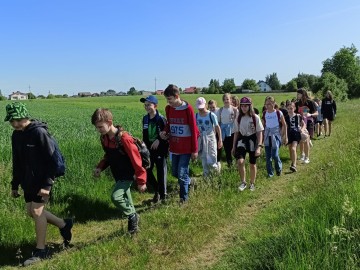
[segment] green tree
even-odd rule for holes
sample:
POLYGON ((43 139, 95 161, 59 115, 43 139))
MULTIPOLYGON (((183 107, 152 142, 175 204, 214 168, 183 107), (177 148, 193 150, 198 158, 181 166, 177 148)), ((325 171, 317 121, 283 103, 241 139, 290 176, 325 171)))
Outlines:
POLYGON ((299 73, 297 77, 297 78, 292 79, 295 80, 297 83, 297 87, 300 88, 305 88, 309 90, 314 91, 314 86, 317 82, 319 78, 318 76, 303 73, 299 73))
POLYGON ((28 99, 36 99, 36 97, 33 93, 29 92, 31 93, 28 93, 28 99))
POLYGON ((108 89, 110 90, 107 90, 106 95, 109 96, 115 96, 116 95, 116 91, 112 89, 108 89))
POLYGON ((242 84, 242 89, 245 90, 252 90, 258 92, 260 91, 260 88, 257 83, 254 79, 245 79, 242 84))
POLYGON ((2 95, 2 92, 0 88, 0 100, 6 100, 7 98, 6 97, 2 95))
POLYGON ((47 94, 49 95, 45 98, 49 99, 53 99, 56 97, 52 94, 47 94))
POLYGON ((265 82, 270 86, 272 90, 277 90, 281 89, 281 84, 277 76, 277 73, 272 73, 274 74, 268 75, 267 74, 266 78, 265 82))
POLYGON ((327 91, 330 90, 333 94, 334 98, 341 101, 346 101, 348 97, 347 94, 348 90, 348 86, 345 80, 339 78, 334 74, 330 72, 325 72, 320 78, 318 82, 314 88, 314 93, 321 97, 324 97, 327 91))
POLYGON ((221 88, 224 93, 231 93, 236 91, 236 86, 233 78, 229 79, 225 79, 221 88))
POLYGON ((290 81, 286 84, 286 90, 289 91, 296 91, 298 88, 297 83, 295 79, 294 79, 290 81))
POLYGON ((360 58, 356 54, 358 51, 356 47, 352 44, 351 47, 345 47, 345 46, 335 53, 332 58, 329 58, 323 61, 323 67, 321 71, 323 73, 330 72, 336 75, 340 79, 344 79, 348 86, 348 93, 350 97, 360 97, 360 58))
POLYGON ((220 85, 219 80, 213 79, 211 79, 209 85, 209 90, 208 90, 210 94, 215 94, 222 93, 222 90, 220 85))
POLYGON ((131 87, 127 93, 129 95, 137 95, 138 94, 135 88, 136 87, 131 87))

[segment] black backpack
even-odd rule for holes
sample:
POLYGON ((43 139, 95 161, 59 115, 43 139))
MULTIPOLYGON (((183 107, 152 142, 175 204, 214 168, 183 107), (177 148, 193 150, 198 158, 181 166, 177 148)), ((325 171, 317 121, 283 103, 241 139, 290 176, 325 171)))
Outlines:
MULTIPOLYGON (((128 133, 133 139, 134 144, 136 145, 140 154, 142 161, 142 167, 146 169, 149 169, 151 164, 150 156, 150 152, 147 147, 145 143, 141 140, 140 139, 133 136, 129 133, 128 133)), ((121 154, 126 154, 123 148, 124 148, 119 137, 119 136, 118 132, 115 136, 116 143, 119 150, 121 154)))
POLYGON ((50 142, 53 146, 54 147, 54 151, 51 156, 51 168, 50 168, 52 173, 55 178, 57 177, 64 176, 65 174, 66 168, 65 159, 60 150, 57 142, 54 137, 49 134, 50 142))

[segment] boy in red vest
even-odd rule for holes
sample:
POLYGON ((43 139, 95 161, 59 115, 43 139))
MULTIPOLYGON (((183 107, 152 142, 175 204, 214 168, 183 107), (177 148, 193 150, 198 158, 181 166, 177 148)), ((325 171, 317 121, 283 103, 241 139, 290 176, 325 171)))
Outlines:
POLYGON ((189 175, 189 166, 190 158, 194 160, 197 158, 198 147, 197 140, 199 132, 198 131, 195 118, 194 111, 190 104, 180 98, 180 93, 178 87, 175 85, 171 84, 164 90, 164 96, 166 97, 168 104, 165 109, 166 113, 166 118, 168 121, 164 131, 160 133, 161 138, 169 140, 170 150, 172 154, 172 175, 177 178, 180 186, 180 203, 185 203, 188 199, 189 186, 191 181, 189 175))

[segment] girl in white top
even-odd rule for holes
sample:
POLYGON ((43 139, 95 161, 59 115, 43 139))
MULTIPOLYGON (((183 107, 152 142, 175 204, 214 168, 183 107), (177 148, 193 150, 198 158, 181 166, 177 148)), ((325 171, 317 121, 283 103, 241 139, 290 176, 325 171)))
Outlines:
POLYGON ((238 169, 240 176, 241 183, 238 190, 243 191, 247 186, 246 180, 245 161, 246 153, 249 153, 250 171, 250 190, 253 191, 255 190, 255 180, 257 171, 256 162, 257 158, 260 156, 263 145, 261 144, 262 140, 262 132, 264 129, 262 124, 258 115, 256 115, 253 109, 251 99, 247 97, 243 97, 240 101, 240 109, 237 121, 235 121, 234 136, 233 144, 232 153, 237 160, 238 169))
POLYGON ((236 117, 238 114, 238 110, 237 108, 232 106, 231 103, 231 94, 227 93, 226 92, 223 96, 223 100, 224 106, 219 109, 219 119, 218 119, 221 129, 222 139, 226 155, 226 158, 228 166, 230 167, 232 163, 232 156, 231 152, 233 144, 234 130, 234 124, 236 117))

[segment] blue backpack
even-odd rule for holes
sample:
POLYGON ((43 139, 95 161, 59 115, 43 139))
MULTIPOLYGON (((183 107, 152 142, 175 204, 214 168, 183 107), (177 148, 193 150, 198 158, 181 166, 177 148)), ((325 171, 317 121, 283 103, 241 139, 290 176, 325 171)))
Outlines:
POLYGON ((52 168, 51 169, 53 176, 57 177, 64 176, 66 168, 65 159, 60 150, 57 142, 49 133, 50 141, 53 145, 54 149, 54 151, 51 157, 51 166, 52 168))

